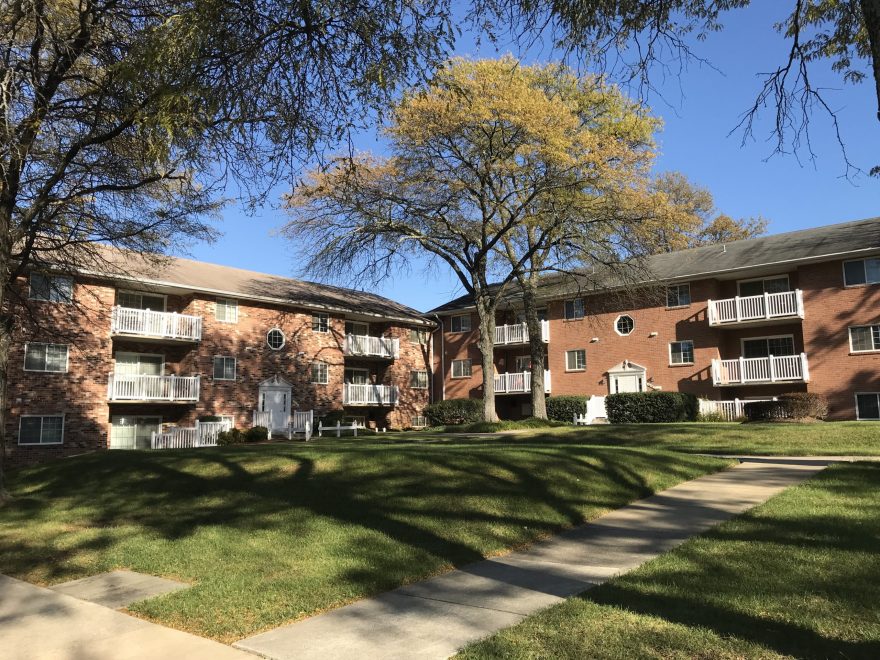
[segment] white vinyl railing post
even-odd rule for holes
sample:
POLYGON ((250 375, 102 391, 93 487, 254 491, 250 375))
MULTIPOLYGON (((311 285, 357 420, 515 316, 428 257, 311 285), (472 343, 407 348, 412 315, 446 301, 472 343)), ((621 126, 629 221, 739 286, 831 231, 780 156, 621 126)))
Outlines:
POLYGON ((739 382, 745 382, 746 378, 745 377, 745 360, 743 356, 739 356, 739 371, 740 369, 739 378, 739 382))
POLYGON ((775 383, 776 379, 776 371, 774 359, 772 354, 768 356, 770 381, 775 383))
POLYGON ((740 298, 739 296, 735 296, 734 301, 735 299, 735 305, 736 321, 740 323, 741 317, 740 302, 740 298))
POLYGON ((764 293, 764 297, 763 301, 764 305, 765 319, 770 319, 770 298, 769 293, 765 291, 764 293))

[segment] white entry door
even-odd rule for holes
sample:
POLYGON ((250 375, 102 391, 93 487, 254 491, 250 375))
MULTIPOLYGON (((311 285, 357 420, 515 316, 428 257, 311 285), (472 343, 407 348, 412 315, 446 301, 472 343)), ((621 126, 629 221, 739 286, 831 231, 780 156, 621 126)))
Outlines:
POLYGON ((264 412, 271 412, 272 425, 274 429, 285 428, 288 426, 290 415, 290 390, 285 388, 265 388, 260 390, 260 410, 264 412))
POLYGON ((643 392, 644 386, 644 374, 639 373, 637 374, 617 374, 613 376, 613 393, 643 392))

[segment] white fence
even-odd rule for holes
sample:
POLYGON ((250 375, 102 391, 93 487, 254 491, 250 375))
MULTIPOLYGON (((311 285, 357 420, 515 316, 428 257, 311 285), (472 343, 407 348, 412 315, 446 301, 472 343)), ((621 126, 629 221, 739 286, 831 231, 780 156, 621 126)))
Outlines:
POLYGON ((111 333, 116 334, 121 334, 193 341, 200 341, 202 332, 202 317, 182 314, 129 308, 117 306, 112 309, 111 326, 111 333))
POLYGON ((775 293, 766 293, 762 295, 733 298, 713 301, 708 300, 708 317, 710 326, 780 318, 804 318, 804 308, 802 296, 802 291, 798 289, 794 291, 775 293))
MULTIPOLYGON (((496 394, 504 394, 527 393, 531 393, 531 372, 515 372, 511 373, 496 374, 494 380, 495 385, 494 388, 496 394)), ((545 393, 550 393, 551 389, 551 376, 549 370, 544 370, 544 387, 545 393)))
MULTIPOLYGON (((496 326, 495 331, 495 345, 508 345, 527 344, 529 340, 528 326, 524 323, 496 326)), ((541 338, 544 343, 549 342, 549 321, 541 320, 541 338)))
POLYGON ((776 401, 776 396, 771 399, 752 399, 742 400, 738 399, 730 400, 713 400, 699 399, 699 412, 701 415, 706 414, 716 414, 720 415, 727 421, 736 421, 745 418, 744 407, 745 403, 764 401, 776 401))
POLYGON ((358 430, 364 431, 366 429, 365 425, 354 422, 349 425, 343 425, 338 420, 335 426, 324 426, 323 422, 319 422, 318 431, 318 436, 322 437, 324 432, 335 432, 337 438, 341 437, 342 431, 352 431, 355 438, 358 434, 358 430))
POLYGON ((200 381, 200 376, 191 376, 187 377, 171 375, 166 376, 109 374, 108 397, 111 401, 198 401, 199 397, 200 381))
POLYGON ((397 386, 380 385, 372 384, 355 384, 345 383, 343 390, 343 405, 360 406, 378 405, 379 406, 392 406, 397 405, 399 397, 399 391, 397 386))
POLYGON ((399 349, 400 343, 398 338, 391 338, 348 334, 345 338, 344 351, 345 355, 350 356, 378 357, 391 359, 395 359, 399 358, 399 349))
POLYGON ((272 431, 286 433, 290 440, 294 434, 304 433, 306 441, 310 440, 314 427, 314 411, 296 411, 292 414, 275 411, 258 411, 254 410, 252 420, 252 427, 261 426, 267 428, 271 435, 272 431))
POLYGON ((229 420, 217 422, 202 422, 196 421, 195 427, 173 427, 163 432, 151 432, 151 449, 175 449, 217 446, 218 437, 220 432, 227 431, 233 427, 229 420))
POLYGON ((575 425, 589 425, 594 423, 596 419, 607 419, 606 404, 605 406, 606 396, 590 396, 586 404, 586 410, 585 414, 579 415, 575 414, 573 421, 575 425))
POLYGON ((782 356, 773 356, 757 358, 741 358, 730 360, 712 359, 712 371, 713 383, 717 386, 737 384, 785 382, 809 382, 809 372, 806 354, 802 353, 798 355, 782 356))

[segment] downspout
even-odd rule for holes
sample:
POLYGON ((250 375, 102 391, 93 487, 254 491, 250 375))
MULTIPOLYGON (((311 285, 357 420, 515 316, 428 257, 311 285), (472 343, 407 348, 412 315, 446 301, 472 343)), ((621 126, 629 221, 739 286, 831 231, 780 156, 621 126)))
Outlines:
MULTIPOLYGON (((442 318, 437 314, 433 314, 438 323, 438 327, 435 331, 439 330, 441 343, 441 396, 440 400, 445 400, 445 347, 444 330, 442 318)), ((432 342, 432 352, 433 350, 433 340, 432 342)), ((433 357, 432 359, 432 369, 433 367, 433 357)), ((432 388, 433 386, 433 379, 432 377, 432 388)))

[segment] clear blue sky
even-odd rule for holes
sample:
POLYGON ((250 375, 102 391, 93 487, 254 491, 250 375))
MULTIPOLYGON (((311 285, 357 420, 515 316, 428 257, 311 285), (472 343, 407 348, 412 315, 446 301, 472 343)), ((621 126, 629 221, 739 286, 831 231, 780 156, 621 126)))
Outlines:
MULTIPOLYGON (((728 136, 761 87, 757 73, 770 70, 784 61, 787 43, 772 30, 772 23, 780 18, 781 3, 768 3, 729 14, 725 21, 726 29, 693 47, 719 71, 692 63, 684 74, 661 78, 662 72, 656 70, 654 79, 663 98, 653 95, 649 100, 655 114, 663 118, 666 126, 659 137, 661 150, 656 170, 678 170, 713 192, 719 210, 736 217, 761 215, 769 220, 771 234, 880 215, 880 179, 858 176, 844 177, 845 165, 828 119, 816 112, 812 125, 813 148, 820 158, 812 164, 804 152, 799 160, 790 154, 769 158, 773 145, 762 140, 767 136, 773 108, 765 111, 754 140, 741 147, 741 132, 728 136)), ((284 221, 283 211, 268 205, 255 215, 247 215, 235 204, 224 211, 220 227, 225 235, 213 245, 196 245, 190 250, 196 259, 287 276, 303 276, 285 239, 272 234, 284 221)), ((867 170, 880 163, 880 129, 871 84, 846 85, 826 68, 814 68, 814 83, 827 88, 827 96, 837 111, 851 162, 867 170)), ((448 272, 424 276, 416 263, 410 275, 385 284, 377 292, 421 310, 429 309, 461 293, 456 281, 448 272)), ((459 41, 457 54, 490 57, 514 50, 502 45, 500 53, 485 44, 476 49, 469 34, 459 41)), ((360 136, 357 147, 377 151, 383 149, 372 133, 360 136)), ((525 54, 525 61, 547 61, 553 59, 550 52, 525 54)))

